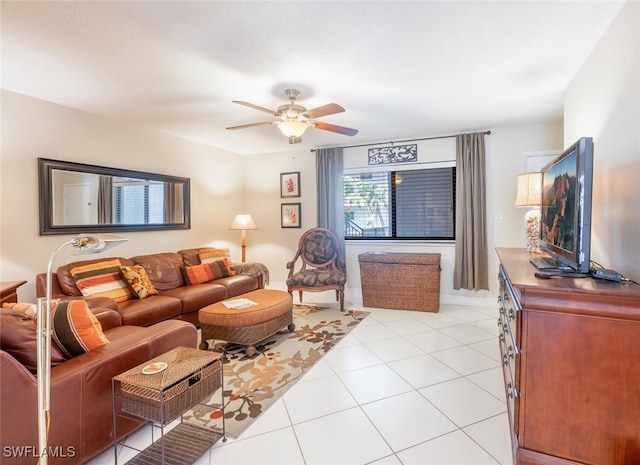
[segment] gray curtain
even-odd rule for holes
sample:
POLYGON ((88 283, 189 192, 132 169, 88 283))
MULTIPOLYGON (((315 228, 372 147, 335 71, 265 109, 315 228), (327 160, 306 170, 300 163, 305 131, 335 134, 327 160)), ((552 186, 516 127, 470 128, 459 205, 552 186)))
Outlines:
POLYGON ((113 180, 112 176, 106 175, 99 175, 98 180, 98 203, 97 207, 98 213, 98 224, 110 224, 114 221, 112 220, 113 202, 113 180))
POLYGON ((453 282, 453 289, 488 290, 488 260, 486 222, 486 178, 484 133, 473 133, 456 135, 456 236, 455 259, 453 282))
POLYGON ((342 257, 345 258, 344 241, 344 223, 343 176, 343 149, 339 147, 334 148, 316 149, 317 195, 318 226, 331 230, 337 237, 340 243, 341 253, 342 257))
POLYGON ((164 222, 172 224, 182 222, 178 219, 181 215, 178 210, 179 206, 176 191, 177 186, 176 183, 170 182, 166 182, 164 185, 164 196, 163 203, 164 207, 163 212, 164 222))

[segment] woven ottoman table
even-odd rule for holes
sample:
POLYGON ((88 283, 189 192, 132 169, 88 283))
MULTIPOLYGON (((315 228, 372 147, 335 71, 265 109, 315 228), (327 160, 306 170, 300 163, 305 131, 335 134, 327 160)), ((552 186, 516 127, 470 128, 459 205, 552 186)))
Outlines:
POLYGON ((291 332, 295 329, 292 312, 292 296, 284 291, 260 289, 243 295, 241 299, 247 299, 257 304, 237 309, 227 307, 223 302, 232 303, 239 299, 230 299, 226 301, 214 303, 199 310, 199 319, 201 327, 201 342, 199 348, 205 350, 209 348, 208 340, 216 339, 239 344, 246 345, 246 354, 250 356, 256 353, 255 345, 285 327, 291 332))

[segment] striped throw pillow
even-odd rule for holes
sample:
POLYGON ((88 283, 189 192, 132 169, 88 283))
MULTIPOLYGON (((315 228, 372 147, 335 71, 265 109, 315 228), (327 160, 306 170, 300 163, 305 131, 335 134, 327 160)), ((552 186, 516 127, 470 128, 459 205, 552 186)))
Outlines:
POLYGON ((213 280, 230 276, 227 269, 222 260, 218 260, 208 263, 204 263, 200 265, 189 266, 185 267, 185 277, 187 282, 192 285, 208 282, 213 280))
POLYGON ((3 303, 1 308, 7 308, 19 312, 32 319, 35 319, 37 316, 37 305, 32 303, 3 303))
POLYGON ((216 249, 215 251, 205 252, 198 255, 202 264, 208 263, 212 263, 218 261, 222 261, 225 267, 227 268, 228 276, 235 276, 236 274, 235 270, 233 270, 233 263, 229 257, 229 249, 216 249))
POLYGON ((54 309, 51 316, 52 337, 63 352, 69 357, 73 357, 105 345, 110 342, 104 334, 100 323, 88 307, 84 300, 61 301, 54 309))
POLYGON ((78 288, 83 296, 98 296, 111 298, 116 302, 120 302, 128 300, 133 297, 130 289, 121 276, 120 269, 121 264, 119 259, 114 259, 71 268, 70 272, 78 288))

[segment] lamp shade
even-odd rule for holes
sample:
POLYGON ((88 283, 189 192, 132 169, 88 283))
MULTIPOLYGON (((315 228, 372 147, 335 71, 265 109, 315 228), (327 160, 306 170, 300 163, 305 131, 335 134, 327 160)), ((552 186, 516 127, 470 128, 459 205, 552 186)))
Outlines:
POLYGON ((77 255, 92 254, 99 253, 116 246, 127 241, 127 239, 114 235, 101 234, 96 236, 79 236, 71 240, 71 244, 73 248, 73 254, 77 255))
POLYGON ((520 207, 537 207, 541 205, 542 172, 529 172, 518 175, 517 180, 517 190, 515 206, 520 207))
POLYGON ((254 230, 258 228, 255 223, 250 214, 237 214, 229 228, 231 230, 254 230))
POLYGON ((306 123, 298 120, 292 119, 294 120, 286 120, 281 122, 277 125, 280 130, 285 136, 290 137, 301 137, 308 127, 306 123))

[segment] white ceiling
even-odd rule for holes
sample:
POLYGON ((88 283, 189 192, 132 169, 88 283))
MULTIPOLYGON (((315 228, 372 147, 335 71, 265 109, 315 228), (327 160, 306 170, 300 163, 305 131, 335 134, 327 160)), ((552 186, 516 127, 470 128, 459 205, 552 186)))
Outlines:
POLYGON ((57 2, 1 1, 1 88, 132 124, 146 126, 237 153, 265 153, 312 147, 390 141, 479 130, 562 117, 562 94, 569 83, 626 1, 523 1, 290 1, 175 1, 57 2), (238 99, 271 109, 288 102, 283 90, 291 87, 301 90, 299 103, 310 109, 332 102, 345 106, 346 112, 321 118, 324 122, 356 128, 360 134, 351 137, 320 130, 307 130, 301 144, 291 145, 274 125, 231 131, 225 127, 269 120, 269 115, 231 102, 238 99))

